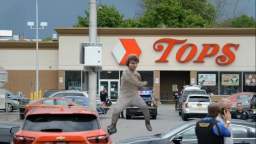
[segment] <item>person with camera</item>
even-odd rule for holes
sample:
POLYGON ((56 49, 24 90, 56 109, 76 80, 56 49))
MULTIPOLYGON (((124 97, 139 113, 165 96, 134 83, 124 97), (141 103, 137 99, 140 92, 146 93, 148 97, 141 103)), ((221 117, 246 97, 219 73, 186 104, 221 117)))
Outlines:
POLYGON ((230 130, 231 134, 231 136, 229 137, 225 137, 224 140, 224 144, 233 144, 232 133, 230 125, 231 126, 232 115, 231 117, 231 112, 230 112, 232 104, 231 103, 229 99, 225 98, 224 98, 222 99, 218 102, 218 103, 220 107, 221 111, 218 117, 217 116, 217 120, 221 121, 221 122, 225 123, 226 127, 230 130))
POLYGON ((220 113, 220 108, 218 104, 217 103, 213 103, 208 106, 208 116, 202 119, 196 123, 196 127, 195 130, 198 141, 198 144, 224 144, 224 138, 232 136, 231 135, 231 133, 227 125, 217 119, 217 118, 220 113))

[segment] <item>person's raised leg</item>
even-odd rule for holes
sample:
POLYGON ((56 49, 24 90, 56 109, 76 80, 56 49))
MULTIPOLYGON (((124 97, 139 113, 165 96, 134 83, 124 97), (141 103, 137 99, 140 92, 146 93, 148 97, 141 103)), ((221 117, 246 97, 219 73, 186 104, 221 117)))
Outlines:
POLYGON ((113 112, 112 117, 111 125, 108 126, 108 132, 110 135, 116 133, 117 131, 116 127, 119 117, 120 113, 128 106, 129 102, 129 100, 127 100, 124 98, 120 98, 117 103, 113 108, 113 112))
POLYGON ((148 131, 152 131, 152 128, 150 122, 150 115, 148 107, 143 99, 139 96, 136 96, 133 98, 132 105, 139 107, 143 113, 145 121, 145 125, 148 131))

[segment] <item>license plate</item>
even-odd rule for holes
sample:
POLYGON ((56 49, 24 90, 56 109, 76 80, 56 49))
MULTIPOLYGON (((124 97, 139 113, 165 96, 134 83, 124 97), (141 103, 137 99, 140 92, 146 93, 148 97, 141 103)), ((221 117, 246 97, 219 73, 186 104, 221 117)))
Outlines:
POLYGON ((68 144, 68 142, 46 142, 43 144, 68 144))
POLYGON ((69 144, 66 142, 57 142, 54 144, 69 144))
POLYGON ((202 104, 197 104, 198 107, 202 107, 202 104))

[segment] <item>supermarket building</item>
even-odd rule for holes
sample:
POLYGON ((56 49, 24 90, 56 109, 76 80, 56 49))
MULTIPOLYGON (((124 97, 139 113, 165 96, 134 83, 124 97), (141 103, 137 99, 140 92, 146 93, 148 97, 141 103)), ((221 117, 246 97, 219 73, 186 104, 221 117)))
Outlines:
MULTIPOLYGON (((150 82, 148 86, 153 88, 156 100, 166 101, 173 99, 173 94, 177 89, 181 90, 184 85, 195 84, 202 84, 207 91, 216 95, 229 95, 233 93, 247 91, 252 91, 256 92, 256 44, 256 29, 248 28, 234 29, 230 28, 220 29, 215 28, 209 29, 149 29, 145 28, 139 29, 124 29, 100 28, 98 31, 98 42, 103 44, 103 53, 102 70, 98 75, 98 92, 104 87, 108 89, 108 94, 111 99, 116 99, 119 94, 121 71, 127 67, 124 65, 127 55, 132 54, 136 54, 140 56, 140 61, 138 69, 144 80, 150 82)), ((87 90, 88 86, 88 73, 84 70, 84 66, 80 64, 81 50, 82 43, 88 42, 88 28, 57 28, 56 31, 59 34, 58 41, 42 42, 39 43, 40 89, 43 91, 51 89, 78 89, 87 90)), ((21 41, 0 41, 0 67, 4 68, 8 73, 8 82, 5 87, 12 91, 20 91, 28 96, 35 88, 35 42, 21 41)))

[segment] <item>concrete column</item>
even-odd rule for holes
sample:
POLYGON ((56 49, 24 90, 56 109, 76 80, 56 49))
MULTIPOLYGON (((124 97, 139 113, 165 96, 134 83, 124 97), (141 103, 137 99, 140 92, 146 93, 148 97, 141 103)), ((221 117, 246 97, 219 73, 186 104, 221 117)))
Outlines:
POLYGON ((59 70, 58 73, 58 89, 61 90, 65 89, 65 71, 63 70, 59 70))
POLYGON ((154 74, 153 78, 154 76, 153 83, 154 81, 153 87, 154 97, 157 105, 161 104, 160 103, 160 71, 156 70, 155 72, 154 70, 154 74))
POLYGON ((197 84, 197 71, 190 71, 190 84, 192 85, 193 84, 197 84))

